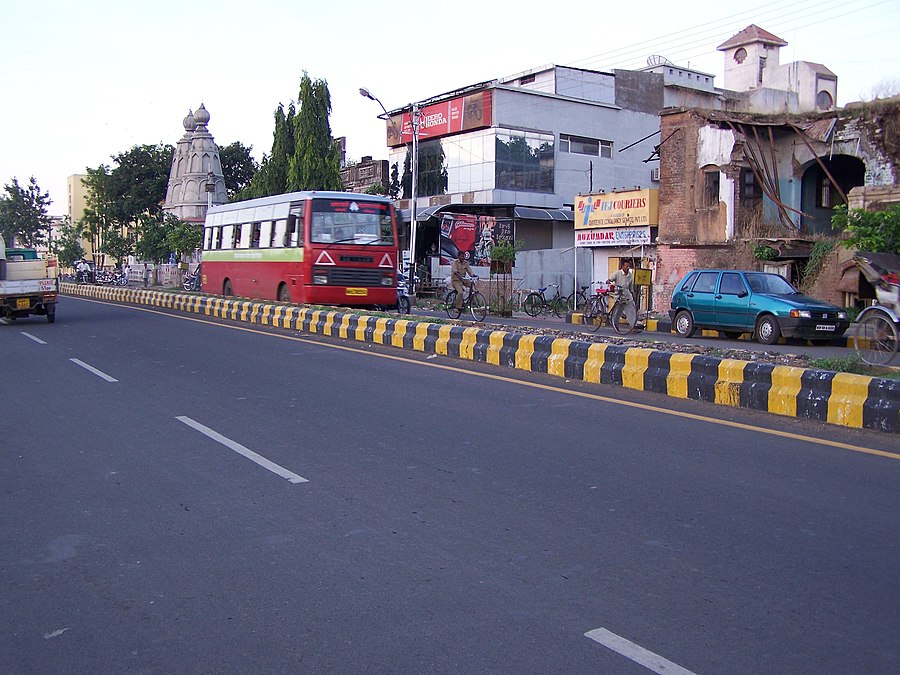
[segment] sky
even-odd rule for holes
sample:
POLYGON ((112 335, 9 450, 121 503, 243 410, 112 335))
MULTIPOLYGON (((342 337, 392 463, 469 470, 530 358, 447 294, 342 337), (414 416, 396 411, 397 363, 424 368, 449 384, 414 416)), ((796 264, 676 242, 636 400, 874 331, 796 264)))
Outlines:
POLYGON ((887 84, 900 94, 900 1, 891 0, 762 0, 752 7, 704 0, 644 0, 638 4, 560 0, 550 3, 496 3, 479 0, 396 2, 283 0, 192 2, 165 0, 32 0, 28 3, 6 0, 0 24, 0 128, 0 186, 35 177, 42 190, 51 193, 50 215, 66 214, 66 177, 112 162, 111 157, 139 144, 176 144, 184 132, 182 119, 203 102, 211 117, 208 128, 220 146, 237 141, 252 148, 257 161, 271 149, 275 108, 296 99, 303 72, 328 83, 332 104, 331 135, 347 137, 347 159, 388 158, 379 104, 358 94, 364 86, 390 110, 469 85, 552 64, 604 71, 641 68, 653 54, 716 76, 716 86, 723 86, 723 55, 715 47, 753 23, 789 42, 780 52, 780 63, 803 60, 824 64, 838 76, 838 105, 873 97, 873 92, 887 84))

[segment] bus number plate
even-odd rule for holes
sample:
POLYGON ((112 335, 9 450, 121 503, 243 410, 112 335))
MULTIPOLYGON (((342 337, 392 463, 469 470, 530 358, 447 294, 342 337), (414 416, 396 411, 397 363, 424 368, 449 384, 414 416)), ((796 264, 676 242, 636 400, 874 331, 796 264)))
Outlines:
POLYGON ((346 290, 346 295, 351 296, 368 296, 368 288, 360 288, 348 287, 346 290))

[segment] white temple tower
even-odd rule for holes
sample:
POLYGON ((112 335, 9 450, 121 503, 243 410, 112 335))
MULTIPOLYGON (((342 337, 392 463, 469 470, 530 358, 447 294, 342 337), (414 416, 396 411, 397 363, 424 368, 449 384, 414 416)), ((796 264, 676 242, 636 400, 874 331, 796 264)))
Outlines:
POLYGON ((217 146, 207 127, 210 116, 202 103, 195 114, 189 111, 183 122, 185 133, 176 146, 169 178, 164 210, 173 214, 182 220, 190 222, 203 222, 209 205, 227 204, 227 198, 224 178, 217 146))

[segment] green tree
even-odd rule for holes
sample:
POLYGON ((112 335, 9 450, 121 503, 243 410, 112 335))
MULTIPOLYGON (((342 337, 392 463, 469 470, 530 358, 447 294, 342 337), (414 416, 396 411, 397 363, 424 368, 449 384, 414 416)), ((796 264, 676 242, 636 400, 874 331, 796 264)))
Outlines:
POLYGON ((399 177, 398 164, 394 163, 391 167, 390 175, 389 196, 394 200, 398 199, 401 193, 401 187, 399 177))
POLYGON ((167 244, 167 232, 176 226, 173 221, 179 221, 174 215, 160 211, 159 212, 142 220, 139 226, 136 253, 141 258, 157 264, 167 260, 172 249, 167 244))
POLYGON ((339 153, 332 136, 329 121, 331 106, 330 94, 325 80, 318 79, 313 81, 305 71, 300 83, 299 98, 299 110, 294 121, 294 132, 295 150, 290 162, 290 169, 287 186, 288 191, 299 190, 343 190, 340 178, 340 160, 339 153))
POLYGON ((91 244, 91 250, 96 253, 101 253, 108 233, 113 226, 112 205, 107 195, 107 186, 111 170, 105 165, 101 165, 95 169, 86 168, 86 176, 82 181, 86 189, 86 203, 83 217, 78 223, 78 227, 82 236, 89 239, 91 244))
POLYGON ((0 233, 10 247, 18 240, 24 246, 33 247, 46 242, 49 237, 51 219, 47 212, 47 207, 52 203, 47 192, 42 192, 33 175, 24 187, 19 184, 17 178, 12 178, 12 182, 4 186, 5 193, 0 199, 0 233))
POLYGON ((123 266, 127 260, 128 256, 132 255, 135 250, 135 237, 133 233, 127 230, 123 232, 118 229, 112 229, 107 233, 104 245, 103 252, 115 258, 119 266, 123 266))
POLYGON ((199 248, 202 242, 203 230, 203 224, 186 222, 171 216, 164 223, 166 246, 170 252, 175 252, 180 259, 190 258, 193 253, 199 248))
POLYGON ((245 194, 241 192, 241 198, 251 198, 268 196, 283 193, 287 191, 289 169, 295 146, 293 129, 295 113, 293 102, 289 105, 287 115, 282 104, 280 102, 275 112, 275 129, 273 133, 273 144, 271 153, 264 157, 259 170, 254 176, 245 194))
POLYGON ((110 214, 113 221, 121 226, 139 222, 144 217, 157 213, 165 199, 174 151, 171 145, 159 144, 157 145, 136 145, 126 152, 113 156, 115 166, 110 172, 108 180, 105 186, 106 196, 110 203, 110 214))
POLYGON ((259 165, 251 155, 252 146, 247 147, 237 141, 228 145, 219 147, 219 153, 227 194, 229 201, 236 201, 240 193, 249 186, 254 176, 259 169, 259 165))
POLYGON ((84 250, 81 243, 82 233, 80 228, 66 219, 59 229, 59 235, 51 244, 51 250, 58 258, 62 267, 72 267, 75 261, 84 257, 84 250))
POLYGON ((835 207, 831 226, 846 233, 843 245, 847 248, 852 248, 863 251, 900 254, 900 205, 893 205, 882 211, 870 211, 863 209, 848 210, 845 204, 835 207))

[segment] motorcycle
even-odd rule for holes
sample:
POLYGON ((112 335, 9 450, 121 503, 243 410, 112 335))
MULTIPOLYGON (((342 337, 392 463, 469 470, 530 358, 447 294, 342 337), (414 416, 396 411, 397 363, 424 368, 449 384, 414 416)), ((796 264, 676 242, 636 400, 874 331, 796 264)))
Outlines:
MULTIPOLYGON (((400 271, 397 278, 397 309, 400 314, 410 314, 411 310, 411 303, 408 288, 408 283, 406 275, 400 271)), ((413 281, 418 282, 418 277, 413 281)))
POLYGON ((201 277, 201 267, 199 264, 193 273, 184 272, 182 286, 185 291, 200 291, 202 286, 201 277))

